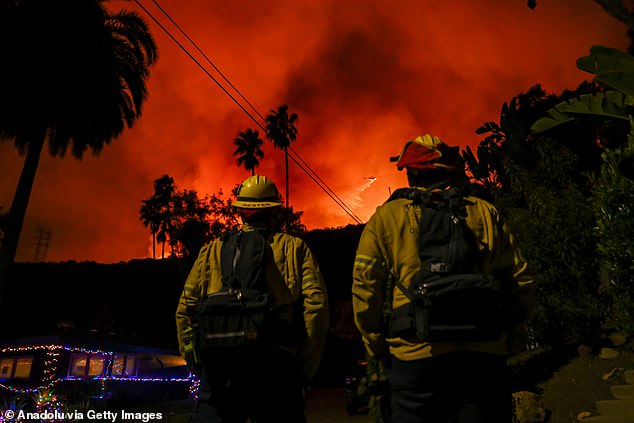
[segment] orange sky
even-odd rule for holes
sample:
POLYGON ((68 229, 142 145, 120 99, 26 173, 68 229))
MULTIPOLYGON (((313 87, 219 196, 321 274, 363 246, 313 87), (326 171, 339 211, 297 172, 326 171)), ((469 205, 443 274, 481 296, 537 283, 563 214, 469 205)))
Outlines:
MULTIPOLYGON (((524 0, 441 1, 239 0, 222 2, 203 0, 160 0, 161 4, 263 116, 285 102, 298 116, 298 139, 292 146, 317 173, 365 222, 389 191, 406 183, 387 158, 399 152, 405 140, 430 132, 451 143, 475 145, 479 140, 474 130, 483 122, 498 119, 502 103, 539 82, 551 93, 574 87, 589 76, 575 68, 575 60, 596 43, 624 49, 628 44, 625 27, 590 0, 543 0, 531 11, 524 0), (377 177, 371 185, 367 177, 377 177)), ((109 1, 108 8, 134 10, 148 22, 159 47, 159 59, 149 79, 149 98, 140 121, 95 158, 88 153, 83 160, 52 158, 44 153, 38 170, 18 252, 18 261, 34 260, 36 228, 41 225, 52 231, 46 260, 117 262, 151 255, 151 236, 139 219, 140 201, 153 195, 152 181, 167 172, 181 189, 196 189, 201 194, 228 191, 249 174, 235 164, 232 141, 239 131, 256 125, 133 1, 109 1)), ((291 202, 295 209, 304 211, 303 222, 310 228, 343 226, 354 221, 296 166, 291 166, 291 202)), ((13 195, 23 159, 8 141, 0 144, 0 205, 6 211, 13 195)), ((267 142, 259 173, 271 176, 283 192, 284 180, 284 156, 267 142)), ((174 35, 178 34, 150 0, 140 0, 174 35)))

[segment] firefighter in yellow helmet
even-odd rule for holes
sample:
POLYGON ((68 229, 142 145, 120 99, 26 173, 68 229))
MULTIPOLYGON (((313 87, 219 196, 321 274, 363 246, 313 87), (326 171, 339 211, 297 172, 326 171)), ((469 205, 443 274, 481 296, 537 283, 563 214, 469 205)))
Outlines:
MULTIPOLYGON (((429 218, 431 212, 424 210, 421 204, 413 200, 419 192, 428 191, 429 198, 460 191, 450 189, 466 180, 458 147, 448 145, 436 136, 425 135, 406 142, 400 154, 391 158, 399 170, 406 169, 409 187, 398 191, 409 194, 398 195, 379 207, 364 228, 355 257, 352 292, 355 323, 360 331, 367 352, 388 367, 392 421, 400 423, 454 423, 463 422, 509 423, 512 415, 510 384, 505 362, 508 356, 519 342, 522 324, 529 315, 533 304, 532 278, 510 232, 493 205, 481 199, 467 195, 462 196, 461 218, 475 240, 473 259, 460 270, 478 279, 485 275, 487 280, 498 281, 511 295, 508 302, 515 323, 486 338, 454 338, 437 325, 435 338, 430 336, 429 327, 421 323, 425 319, 433 325, 434 309, 429 307, 426 290, 434 272, 442 276, 446 269, 440 265, 427 267, 419 253, 423 245, 419 239, 431 235, 418 229, 428 227, 422 220, 423 213, 429 218), (413 297, 418 305, 413 309, 410 287, 421 286, 420 297, 413 297), (391 313, 385 316, 384 301, 391 298, 391 313), (398 315, 397 310, 415 310, 412 315, 398 315), (390 280, 393 290, 385 291, 390 280)), ((456 317, 461 310, 446 310, 442 312, 456 317)))
POLYGON ((276 321, 284 323, 284 330, 276 333, 273 340, 255 348, 227 349, 228 352, 200 353, 196 347, 191 347, 192 322, 195 318, 196 307, 205 297, 223 290, 221 250, 226 238, 217 239, 203 247, 187 279, 176 313, 180 352, 191 361, 196 357, 202 370, 199 397, 191 422, 246 422, 248 418, 258 422, 305 422, 303 388, 311 381, 318 367, 328 328, 328 309, 326 288, 316 261, 306 244, 299 238, 274 230, 274 224, 282 204, 275 184, 267 176, 255 175, 246 179, 241 185, 233 203, 243 222, 240 232, 259 231, 264 235, 270 255, 265 255, 263 270, 269 297, 272 301, 276 321))

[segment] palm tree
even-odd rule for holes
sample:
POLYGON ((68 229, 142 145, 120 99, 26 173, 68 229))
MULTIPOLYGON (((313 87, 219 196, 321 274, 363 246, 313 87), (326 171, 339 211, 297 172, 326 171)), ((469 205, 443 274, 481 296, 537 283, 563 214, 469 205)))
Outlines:
POLYGON ((0 250, 0 299, 5 291, 9 266, 13 263, 41 152, 46 142, 52 156, 63 156, 69 148, 73 156, 80 158, 88 148, 95 154, 134 123, 141 114, 142 105, 147 96, 146 81, 149 75, 149 68, 156 60, 157 48, 145 22, 134 11, 109 14, 102 4, 103 0, 67 0, 60 2, 45 0, 0 0, 0 53, 6 66, 0 66, 0 139, 12 140, 21 153, 26 153, 23 168, 9 212, 9 222, 0 250))
POLYGON ((159 230, 161 218, 160 207, 159 209, 158 203, 154 197, 142 201, 143 205, 141 206, 140 213, 142 222, 144 226, 149 227, 152 235, 152 243, 153 259, 156 259, 156 250, 157 234, 159 230))
POLYGON ((288 153, 288 148, 292 142, 296 140, 297 130, 295 123, 298 118, 298 114, 292 113, 289 117, 287 105, 281 105, 277 110, 271 110, 271 114, 266 117, 266 137, 273 142, 274 146, 283 150, 285 155, 285 169, 286 207, 289 207, 289 176, 288 153))
POLYGON ((172 241, 174 230, 174 224, 177 192, 175 183, 173 178, 166 174, 154 181, 154 194, 152 198, 155 204, 157 214, 156 218, 157 226, 157 241, 162 243, 161 258, 165 258, 165 245, 168 238, 172 241))
POLYGON ((253 176, 255 173, 255 168, 259 166, 260 160, 264 157, 264 153, 261 148, 263 141, 259 136, 259 131, 249 128, 245 131, 239 132, 239 136, 234 139, 233 143, 236 147, 236 149, 233 153, 234 156, 238 156, 236 161, 239 167, 240 166, 244 165, 245 169, 251 171, 253 176))

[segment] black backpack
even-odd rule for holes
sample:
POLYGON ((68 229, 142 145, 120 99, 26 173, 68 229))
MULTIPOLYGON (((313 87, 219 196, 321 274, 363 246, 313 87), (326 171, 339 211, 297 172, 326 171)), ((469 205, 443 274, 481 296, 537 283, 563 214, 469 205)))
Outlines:
POLYGON ((412 342, 446 341, 451 342, 493 341, 498 339, 504 330, 509 327, 509 309, 511 302, 510 283, 493 276, 476 274, 472 270, 478 256, 478 248, 474 235, 466 223, 465 199, 456 187, 435 191, 439 184, 427 190, 405 188, 395 191, 388 201, 398 198, 409 198, 422 209, 418 239, 421 268, 407 289, 400 280, 395 285, 409 298, 410 302, 394 310, 389 317, 389 336, 402 338, 412 342))
POLYGON ((271 322, 274 318, 272 300, 268 292, 264 269, 267 256, 272 256, 265 234, 255 231, 235 231, 222 235, 221 260, 222 290, 205 297, 196 308, 197 335, 197 348, 203 352, 219 347, 229 347, 260 344, 267 342, 270 337, 271 322))

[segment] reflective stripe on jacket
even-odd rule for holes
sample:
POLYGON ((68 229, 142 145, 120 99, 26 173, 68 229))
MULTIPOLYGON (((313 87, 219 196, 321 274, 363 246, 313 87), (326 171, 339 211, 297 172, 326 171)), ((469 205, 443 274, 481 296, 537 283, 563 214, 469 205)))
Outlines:
MULTIPOLYGON (((292 322, 294 318, 294 305, 299 301, 303 307, 303 317, 307 336, 297 351, 302 362, 304 375, 310 381, 318 367, 329 325, 328 303, 325 285, 316 261, 304 241, 299 238, 283 233, 275 233, 269 240, 275 262, 267 262, 265 270, 269 291, 279 317, 292 322)), ((218 239, 202 248, 186 281, 176 312, 176 319, 180 352, 184 355, 182 333, 191 326, 190 319, 196 306, 204 296, 220 291, 222 286, 220 260, 222 242, 218 239), (204 284, 208 286, 206 292, 202 293, 204 284)))
MULTIPOLYGON (((469 350, 505 354, 510 353, 511 343, 519 341, 516 335, 513 340, 506 333, 497 342, 465 343, 410 343, 400 338, 386 339, 384 317, 384 301, 385 285, 389 275, 399 280, 407 287, 420 268, 418 250, 419 222, 421 215, 421 208, 408 199, 396 199, 379 207, 364 228, 355 257, 352 292, 355 322, 360 331, 366 348, 371 355, 379 357, 387 355, 388 351, 401 360, 413 360, 458 350, 469 350)), ((479 257, 474 272, 486 275, 499 273, 511 275, 520 286, 514 293, 527 311, 532 310, 533 296, 533 279, 528 272, 526 262, 515 245, 511 233, 501 221, 498 211, 489 203, 476 197, 466 197, 467 224, 472 230, 479 245, 479 257)), ((400 289, 394 289, 392 305, 394 309, 409 301, 400 289)))

